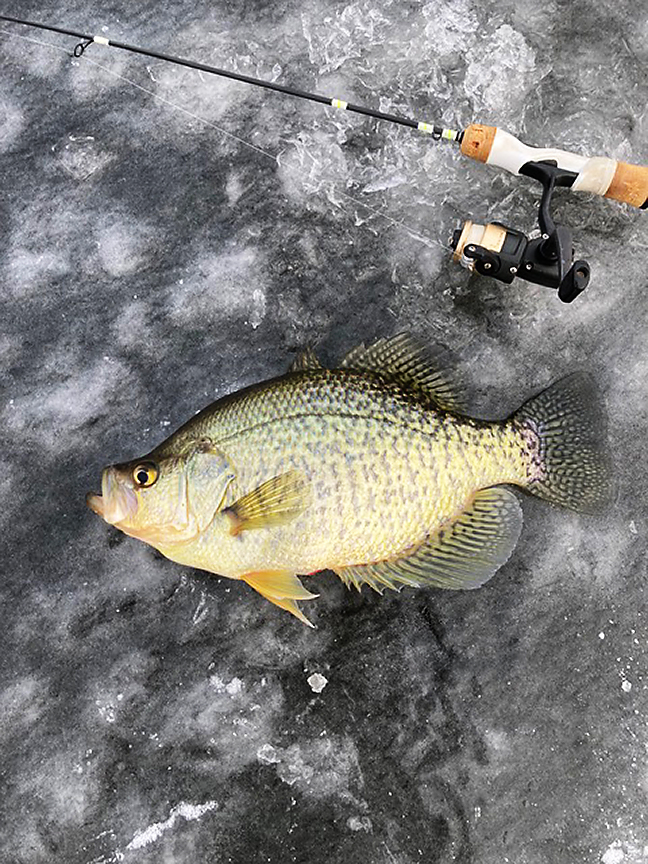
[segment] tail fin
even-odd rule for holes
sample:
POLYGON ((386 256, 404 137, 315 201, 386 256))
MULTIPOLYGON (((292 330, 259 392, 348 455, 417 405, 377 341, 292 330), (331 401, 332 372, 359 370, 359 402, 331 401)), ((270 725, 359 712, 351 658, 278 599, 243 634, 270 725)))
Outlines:
POLYGON ((607 449, 607 423, 594 380, 586 373, 574 373, 560 380, 522 406, 511 419, 539 437, 540 476, 530 481, 526 490, 549 501, 578 511, 592 513, 601 511, 610 501, 612 488, 610 462, 607 449))

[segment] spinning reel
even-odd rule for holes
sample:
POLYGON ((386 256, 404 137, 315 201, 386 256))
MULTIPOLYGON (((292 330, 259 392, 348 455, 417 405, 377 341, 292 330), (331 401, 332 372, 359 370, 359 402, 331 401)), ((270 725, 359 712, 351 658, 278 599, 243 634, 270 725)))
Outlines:
POLYGON ((551 198, 556 187, 571 187, 578 173, 558 167, 555 159, 537 162, 531 161, 520 167, 519 173, 536 179, 542 184, 543 192, 538 214, 539 236, 527 237, 523 232, 495 222, 484 226, 468 221, 452 235, 451 245, 454 250, 453 258, 468 269, 509 284, 517 277, 558 290, 558 298, 565 303, 571 303, 588 285, 590 278, 590 267, 586 260, 574 260, 571 228, 554 223, 550 210, 551 198))

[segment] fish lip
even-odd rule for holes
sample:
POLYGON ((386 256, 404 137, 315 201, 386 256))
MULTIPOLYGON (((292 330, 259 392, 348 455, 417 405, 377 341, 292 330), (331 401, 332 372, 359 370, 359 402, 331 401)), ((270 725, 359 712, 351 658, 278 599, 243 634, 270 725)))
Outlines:
POLYGON ((96 514, 104 518, 104 500, 102 495, 98 493, 90 492, 86 494, 86 505, 96 514))
POLYGON ((117 525, 136 514, 138 505, 137 495, 134 491, 120 476, 120 472, 116 466, 110 466, 103 470, 102 479, 102 493, 87 493, 86 502, 90 509, 104 519, 108 524, 117 525))

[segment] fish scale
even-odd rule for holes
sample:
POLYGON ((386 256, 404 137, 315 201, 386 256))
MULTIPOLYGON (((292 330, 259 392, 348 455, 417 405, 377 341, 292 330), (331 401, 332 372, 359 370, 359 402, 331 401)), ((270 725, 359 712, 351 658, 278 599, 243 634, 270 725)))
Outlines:
POLYGON ((309 624, 296 602, 313 598, 296 576, 331 568, 349 587, 398 588, 404 585, 470 589, 484 584, 509 559, 522 528, 522 512, 515 495, 503 484, 512 484, 560 505, 592 513, 606 504, 610 486, 604 420, 590 377, 572 374, 530 400, 505 421, 493 422, 464 417, 459 391, 451 376, 432 367, 426 354, 408 337, 402 335, 354 349, 336 370, 323 369, 312 352, 304 352, 289 374, 227 396, 200 412, 144 458, 104 469, 101 495, 89 494, 88 506, 124 532, 149 543, 176 562, 245 581, 267 599, 309 624))
MULTIPOLYGON (((497 459, 493 459, 484 445, 493 441, 493 429, 468 419, 459 424, 455 418, 412 401, 399 387, 350 373, 337 378, 303 373, 294 377, 287 388, 273 388, 250 394, 240 411, 205 419, 199 430, 210 437, 232 465, 237 477, 227 491, 227 505, 274 476, 290 469, 303 471, 312 485, 312 502, 305 513, 289 525, 272 529, 268 535, 220 542, 218 553, 219 572, 232 576, 255 563, 272 570, 284 566, 299 572, 311 572, 345 563, 382 560, 424 540, 431 526, 441 524, 461 510, 477 488, 503 482, 520 482, 526 478, 526 463, 520 454, 523 442, 518 432, 504 425, 499 431, 497 459)), ((214 537, 205 538, 204 562, 208 565, 214 537)))

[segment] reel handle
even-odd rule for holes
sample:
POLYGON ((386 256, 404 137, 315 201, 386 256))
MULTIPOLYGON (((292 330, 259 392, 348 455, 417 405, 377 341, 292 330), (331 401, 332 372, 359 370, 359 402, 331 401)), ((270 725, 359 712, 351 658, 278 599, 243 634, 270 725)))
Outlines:
POLYGON ((605 157, 588 157, 555 148, 537 148, 526 145, 514 136, 500 128, 479 124, 472 124, 464 130, 461 142, 461 150, 463 154, 478 161, 497 166, 518 175, 522 166, 529 162, 554 160, 558 168, 574 172, 576 176, 571 185, 573 190, 590 192, 644 209, 648 209, 648 167, 630 164, 605 157))

